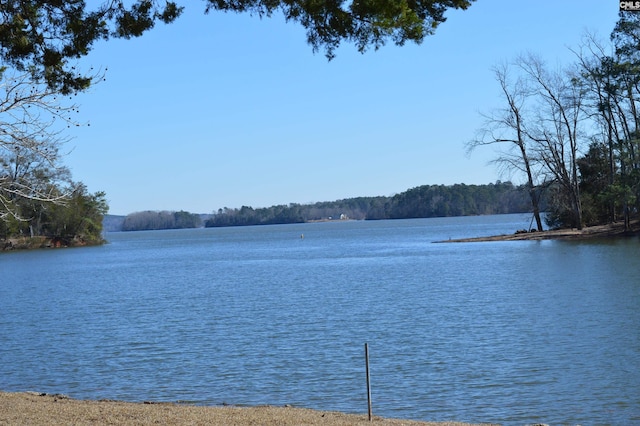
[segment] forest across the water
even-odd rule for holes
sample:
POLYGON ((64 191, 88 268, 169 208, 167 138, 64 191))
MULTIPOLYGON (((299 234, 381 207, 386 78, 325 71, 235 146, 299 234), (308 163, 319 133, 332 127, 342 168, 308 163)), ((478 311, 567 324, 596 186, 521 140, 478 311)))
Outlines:
MULTIPOLYGON (((494 183, 481 185, 456 184, 452 185, 425 185, 416 187, 392 196, 359 197, 305 204, 294 203, 258 208, 243 206, 239 208, 222 208, 212 214, 198 214, 186 212, 152 211, 135 212, 124 217, 110 216, 105 219, 105 229, 112 231, 122 230, 126 231, 141 230, 194 228, 203 226, 214 227, 299 223, 318 221, 343 220, 373 220, 440 217, 523 213, 531 211, 531 201, 527 186, 498 181, 494 183)), ((545 207, 545 200, 541 199, 541 207, 545 207)))

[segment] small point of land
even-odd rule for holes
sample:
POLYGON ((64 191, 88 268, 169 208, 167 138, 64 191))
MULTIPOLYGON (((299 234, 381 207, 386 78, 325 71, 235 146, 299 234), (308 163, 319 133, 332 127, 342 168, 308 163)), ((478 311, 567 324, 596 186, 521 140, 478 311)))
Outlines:
POLYGON ((513 234, 481 237, 464 238, 436 241, 436 243, 484 242, 497 241, 515 241, 550 240, 582 240, 602 238, 612 238, 640 236, 640 219, 636 219, 631 222, 630 229, 625 230, 624 222, 617 222, 609 224, 586 227, 582 229, 564 229, 528 232, 526 231, 518 231, 513 234))

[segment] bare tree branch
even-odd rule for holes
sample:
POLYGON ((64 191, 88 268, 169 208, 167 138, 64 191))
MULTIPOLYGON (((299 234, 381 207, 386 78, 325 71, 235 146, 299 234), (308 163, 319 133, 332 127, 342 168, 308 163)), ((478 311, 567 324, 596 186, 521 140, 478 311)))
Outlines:
POLYGON ((33 83, 29 74, 11 76, 4 73, 0 82, 0 219, 13 218, 20 220, 29 219, 20 211, 18 200, 25 199, 41 203, 63 203, 74 189, 70 187, 71 178, 68 169, 61 164, 61 149, 68 139, 64 134, 68 127, 82 125, 75 119, 79 109, 74 104, 63 106, 61 96, 46 86, 33 83), (60 191, 64 187, 68 187, 66 191, 60 191))

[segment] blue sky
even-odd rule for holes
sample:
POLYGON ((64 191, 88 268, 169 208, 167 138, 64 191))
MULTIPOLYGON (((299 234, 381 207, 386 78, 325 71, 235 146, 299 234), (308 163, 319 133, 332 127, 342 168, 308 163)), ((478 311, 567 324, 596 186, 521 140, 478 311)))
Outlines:
POLYGON ((521 178, 501 175, 487 162, 493 157, 490 147, 466 156, 464 145, 482 125, 481 113, 500 106, 499 90, 490 67, 531 50, 552 64, 570 64, 574 59, 568 47, 577 47, 584 32, 590 30, 606 40, 617 19, 619 2, 598 0, 574 0, 527 2, 479 0, 466 11, 449 11, 447 21, 420 45, 388 46, 360 55, 352 45, 344 44, 330 63, 321 52, 314 54, 306 41, 304 29, 277 16, 265 18, 215 12, 204 15, 204 3, 191 2, 182 17, 172 25, 160 25, 139 39, 100 42, 80 64, 105 69, 107 79, 76 98, 81 110, 81 119, 91 125, 73 131, 65 160, 75 179, 86 183, 90 191, 106 191, 112 215, 145 210, 183 210, 206 214, 224 207, 265 207, 277 204, 308 203, 361 196, 389 196, 423 184, 483 184, 510 179, 519 184, 521 178))

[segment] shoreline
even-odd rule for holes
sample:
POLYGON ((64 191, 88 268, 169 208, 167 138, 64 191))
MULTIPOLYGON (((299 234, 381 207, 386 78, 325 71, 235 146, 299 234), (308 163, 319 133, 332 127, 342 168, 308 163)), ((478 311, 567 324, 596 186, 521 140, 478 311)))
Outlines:
POLYGON ((80 425, 99 424, 122 425, 149 425, 153 424, 176 425, 233 425, 237 426, 264 425, 292 426, 301 425, 346 426, 352 425, 409 426, 470 426, 479 424, 452 422, 427 422, 397 419, 388 419, 375 416, 369 422, 367 414, 349 414, 331 411, 322 411, 288 406, 278 407, 269 405, 250 407, 226 406, 199 406, 165 402, 146 402, 139 403, 109 400, 80 400, 72 399, 64 395, 33 392, 8 392, 0 391, 0 424, 35 424, 46 425, 69 424, 80 425))
POLYGON ((105 244, 106 240, 96 241, 89 241, 79 238, 68 239, 39 236, 35 236, 33 237, 12 237, 5 239, 0 239, 0 252, 2 252, 48 249, 69 248, 93 246, 97 246, 105 244))
POLYGON ((640 219, 634 219, 631 223, 631 230, 625 231, 623 222, 617 222, 610 224, 585 227, 581 230, 575 229, 564 229, 537 231, 530 232, 524 231, 518 231, 512 234, 454 239, 435 241, 433 243, 452 243, 475 242, 510 241, 530 241, 553 240, 584 240, 629 237, 640 236, 640 219))

